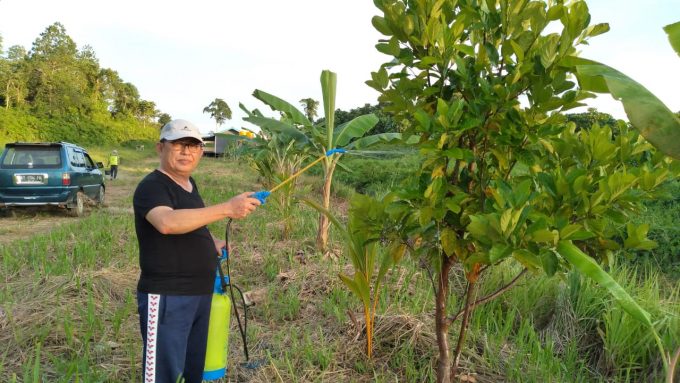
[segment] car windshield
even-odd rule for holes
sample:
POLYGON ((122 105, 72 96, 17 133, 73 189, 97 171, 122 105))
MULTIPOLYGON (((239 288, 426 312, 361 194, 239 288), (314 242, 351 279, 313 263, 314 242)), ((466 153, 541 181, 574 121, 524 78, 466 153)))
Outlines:
POLYGON ((44 168, 60 168, 61 164, 60 147, 27 146, 15 146, 7 148, 5 154, 2 159, 2 168, 21 169, 44 168))

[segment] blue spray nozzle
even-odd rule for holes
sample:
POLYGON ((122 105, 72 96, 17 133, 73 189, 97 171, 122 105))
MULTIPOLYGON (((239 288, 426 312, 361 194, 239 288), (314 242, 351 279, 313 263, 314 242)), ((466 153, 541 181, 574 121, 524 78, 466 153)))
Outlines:
POLYGON ((223 247, 221 250, 221 256, 219 260, 222 261, 226 261, 228 258, 228 251, 226 247, 223 247))
POLYGON ((326 151, 326 155, 327 157, 337 153, 339 154, 346 153, 346 149, 340 148, 337 148, 326 151))
POLYGON ((261 204, 265 204, 266 203, 266 199, 271 193, 270 191, 262 190, 264 191, 259 191, 252 194, 251 197, 259 200, 261 204))

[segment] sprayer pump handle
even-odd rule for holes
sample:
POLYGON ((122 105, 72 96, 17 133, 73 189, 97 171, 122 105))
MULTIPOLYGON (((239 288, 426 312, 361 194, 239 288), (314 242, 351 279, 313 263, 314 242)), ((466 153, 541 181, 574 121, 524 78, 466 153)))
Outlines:
POLYGON ((263 191, 259 191, 252 194, 251 197, 259 200, 262 205, 266 203, 266 198, 271 194, 270 192, 266 190, 261 190, 263 191))

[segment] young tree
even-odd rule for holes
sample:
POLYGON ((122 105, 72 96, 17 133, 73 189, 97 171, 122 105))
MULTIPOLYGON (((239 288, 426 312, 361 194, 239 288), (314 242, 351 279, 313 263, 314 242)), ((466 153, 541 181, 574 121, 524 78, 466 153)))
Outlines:
POLYGON ((232 112, 227 103, 223 99, 217 98, 202 110, 205 113, 210 113, 211 118, 215 119, 217 128, 216 131, 220 129, 219 128, 224 122, 232 117, 232 112))
POLYGON ((381 93, 380 101, 401 120, 405 119, 410 125, 404 134, 419 134, 418 148, 423 156, 420 178, 391 195, 390 215, 401 224, 401 235, 434 276, 435 322, 439 355, 437 381, 448 382, 456 377, 470 317, 475 307, 503 293, 528 270, 553 275, 574 267, 606 286, 628 312, 653 330, 649 316, 593 261, 608 262, 619 245, 611 238, 621 235, 627 248, 647 248, 646 227, 625 226, 628 215, 638 207, 641 200, 654 197, 654 189, 679 170, 668 159, 657 153, 647 162, 644 152, 653 149, 633 132, 628 132, 625 125, 617 127, 623 132, 614 139, 608 126, 577 132, 573 124, 567 124, 562 112, 577 106, 592 93, 574 87, 576 46, 608 30, 608 24, 589 25, 590 17, 585 1, 568 2, 512 0, 483 1, 473 0, 375 0, 383 15, 374 17, 373 26, 386 37, 376 48, 391 57, 367 83, 381 93), (522 265, 523 269, 514 280, 487 297, 477 298, 479 276, 494 266, 522 265), (467 284, 460 313, 449 314, 449 284, 454 265, 460 265, 467 284), (458 339, 453 352, 448 340, 449 327, 460 319, 458 339))

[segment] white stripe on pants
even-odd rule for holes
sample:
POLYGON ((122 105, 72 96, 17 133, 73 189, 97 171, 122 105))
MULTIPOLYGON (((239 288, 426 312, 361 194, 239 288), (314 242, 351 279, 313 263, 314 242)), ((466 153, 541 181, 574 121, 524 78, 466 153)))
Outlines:
POLYGON ((147 319, 146 350, 144 371, 145 381, 147 383, 155 383, 156 367, 156 344, 158 325, 160 301, 160 295, 156 294, 148 294, 147 319))

